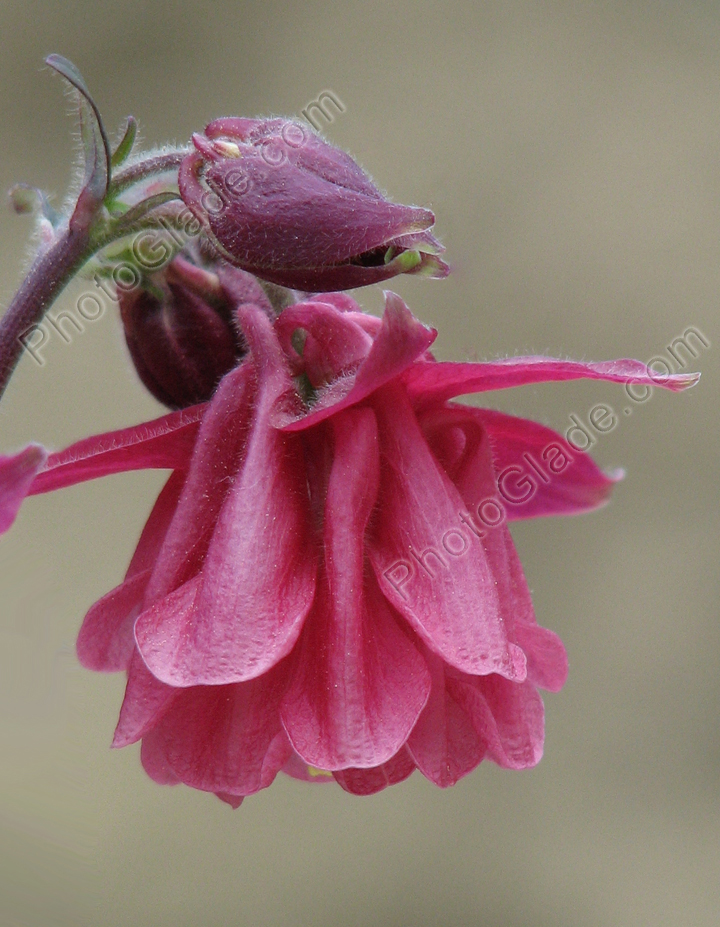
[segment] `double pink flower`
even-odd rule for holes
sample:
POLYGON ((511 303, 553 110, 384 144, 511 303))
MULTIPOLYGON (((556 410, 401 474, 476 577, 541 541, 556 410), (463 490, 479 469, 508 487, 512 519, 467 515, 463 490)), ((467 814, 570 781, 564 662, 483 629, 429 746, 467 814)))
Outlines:
MULTIPOLYGON (((88 439, 48 458, 37 446, 0 461, 0 530, 7 530, 24 497, 119 471, 152 467, 173 470, 146 525, 123 583, 90 608, 80 632, 77 649, 84 666, 101 671, 128 671, 128 684, 113 745, 120 746, 142 739, 142 762, 152 779, 211 791, 233 805, 271 783, 279 770, 313 781, 334 777, 346 790, 365 795, 405 778, 416 768, 439 786, 451 785, 486 757, 509 769, 533 766, 543 753, 543 706, 536 687, 560 690, 567 672, 564 647, 553 633, 538 626, 506 520, 586 511, 604 503, 614 481, 557 434, 536 423, 448 401, 457 395, 540 382, 586 378, 659 384, 644 365, 630 359, 590 365, 530 356, 489 363, 438 363, 427 353, 436 333, 416 321, 400 298, 389 292, 382 321, 364 314, 348 296, 329 293, 286 308, 274 322, 255 305, 243 305, 237 316, 248 350, 241 364, 224 377, 211 401, 132 428, 88 439), (538 480, 531 498, 514 502, 498 493, 498 477, 528 458, 542 462, 548 479, 538 480)), ((677 391, 693 384, 696 377, 677 375, 660 384, 677 391)))

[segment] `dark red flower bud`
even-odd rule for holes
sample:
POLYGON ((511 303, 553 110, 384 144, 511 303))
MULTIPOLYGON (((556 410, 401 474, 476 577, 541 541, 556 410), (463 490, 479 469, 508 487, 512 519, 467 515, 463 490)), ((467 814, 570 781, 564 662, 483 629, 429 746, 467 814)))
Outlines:
POLYGON ((192 137, 197 150, 184 159, 179 172, 180 192, 185 202, 204 225, 208 236, 229 261, 258 277, 294 289, 309 291, 342 290, 380 282, 402 273, 419 273, 436 277, 446 276, 450 268, 435 255, 444 249, 428 230, 434 223, 434 214, 426 209, 390 203, 350 157, 298 123, 278 118, 264 120, 225 118, 209 123, 205 134, 192 137))
POLYGON ((178 256, 142 286, 128 292, 119 291, 120 310, 130 354, 142 382, 159 401, 172 408, 181 408, 210 399, 220 379, 239 362, 245 351, 241 336, 233 325, 234 309, 245 303, 253 303, 272 315, 272 308, 257 280, 237 268, 221 263, 207 269, 178 256))

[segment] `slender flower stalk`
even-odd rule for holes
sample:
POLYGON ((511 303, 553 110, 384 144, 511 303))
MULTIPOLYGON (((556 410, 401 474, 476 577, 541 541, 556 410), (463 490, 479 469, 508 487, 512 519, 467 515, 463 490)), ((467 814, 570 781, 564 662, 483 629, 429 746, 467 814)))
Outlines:
POLYGON ((109 187, 109 191, 113 196, 117 196, 134 185, 141 182, 154 175, 170 172, 176 172, 184 159, 190 153, 190 148, 182 148, 154 155, 130 165, 123 171, 114 176, 109 187))
POLYGON ((66 227, 49 249, 37 257, 20 287, 0 321, 0 399, 24 349, 22 338, 30 329, 40 321, 46 311, 93 252, 89 244, 89 229, 66 227))
POLYGON ((104 247, 134 231, 152 225, 151 210, 173 198, 178 198, 176 175, 174 179, 175 189, 152 195, 147 200, 117 209, 120 195, 162 173, 177 169, 188 149, 182 149, 155 154, 137 160, 113 179, 112 168, 122 163, 130 153, 135 132, 125 134, 113 156, 97 108, 81 76, 72 63, 58 55, 51 55, 46 62, 68 82, 77 96, 84 158, 82 187, 68 216, 58 216, 48 208, 46 195, 26 187, 11 190, 11 199, 18 212, 35 212, 42 232, 40 250, 23 282, 0 320, 0 399, 23 351, 23 335, 40 322, 47 310, 91 257, 104 247), (111 204, 115 215, 107 210, 111 204))

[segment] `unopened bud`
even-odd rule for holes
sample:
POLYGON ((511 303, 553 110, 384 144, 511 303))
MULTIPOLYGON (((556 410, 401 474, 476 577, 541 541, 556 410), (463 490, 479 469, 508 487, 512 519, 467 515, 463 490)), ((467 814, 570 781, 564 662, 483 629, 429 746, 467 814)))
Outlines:
POLYGON ((270 314, 272 310, 257 280, 237 269, 219 264, 211 268, 201 267, 179 255, 161 272, 152 276, 149 285, 119 294, 121 315, 128 347, 136 369, 144 385, 159 401, 172 408, 181 408, 210 399, 220 379, 239 362, 245 351, 241 337, 233 324, 234 310, 244 302, 254 302, 270 314))
POLYGON ((193 135, 194 152, 185 158, 179 172, 180 191, 184 201, 203 224, 209 238, 228 261, 261 279, 293 289, 307 291, 342 290, 379 282, 405 272, 445 277, 450 269, 435 255, 444 249, 429 230, 435 219, 431 210, 395 204, 386 199, 350 156, 324 141, 307 127, 285 119, 260 120, 225 118, 209 123, 204 135, 193 135))

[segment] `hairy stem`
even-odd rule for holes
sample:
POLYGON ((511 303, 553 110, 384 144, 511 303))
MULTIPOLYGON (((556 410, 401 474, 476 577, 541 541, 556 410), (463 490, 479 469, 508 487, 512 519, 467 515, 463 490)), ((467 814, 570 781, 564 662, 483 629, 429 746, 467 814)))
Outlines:
POLYGON ((182 161, 188 153, 190 149, 180 149, 155 156, 131 165, 113 177, 110 187, 110 195, 116 196, 127 188, 151 175, 165 172, 178 168, 182 161))
POLYGON ((0 398, 3 393, 24 349, 23 336, 28 334, 29 330, 41 320, 45 312, 90 255, 89 229, 66 228, 50 248, 37 258, 0 321, 0 398))
MULTIPOLYGON (((152 219, 144 214, 141 202, 130 208, 130 213, 138 213, 138 222, 129 230, 123 216, 109 222, 99 216, 100 202, 91 202, 88 209, 81 208, 85 190, 83 190, 68 223, 51 246, 35 260, 27 276, 0 321, 0 393, 1 397, 24 349, 23 336, 27 336, 31 329, 40 322, 45 312, 72 278, 95 252, 112 242, 142 228, 144 223, 152 225, 152 219)), ((112 178, 108 191, 108 199, 117 197, 121 192, 148 177, 178 168, 187 153, 187 148, 149 157, 132 165, 112 178)), ((163 193, 148 197, 148 202, 159 205, 176 194, 163 193)))

